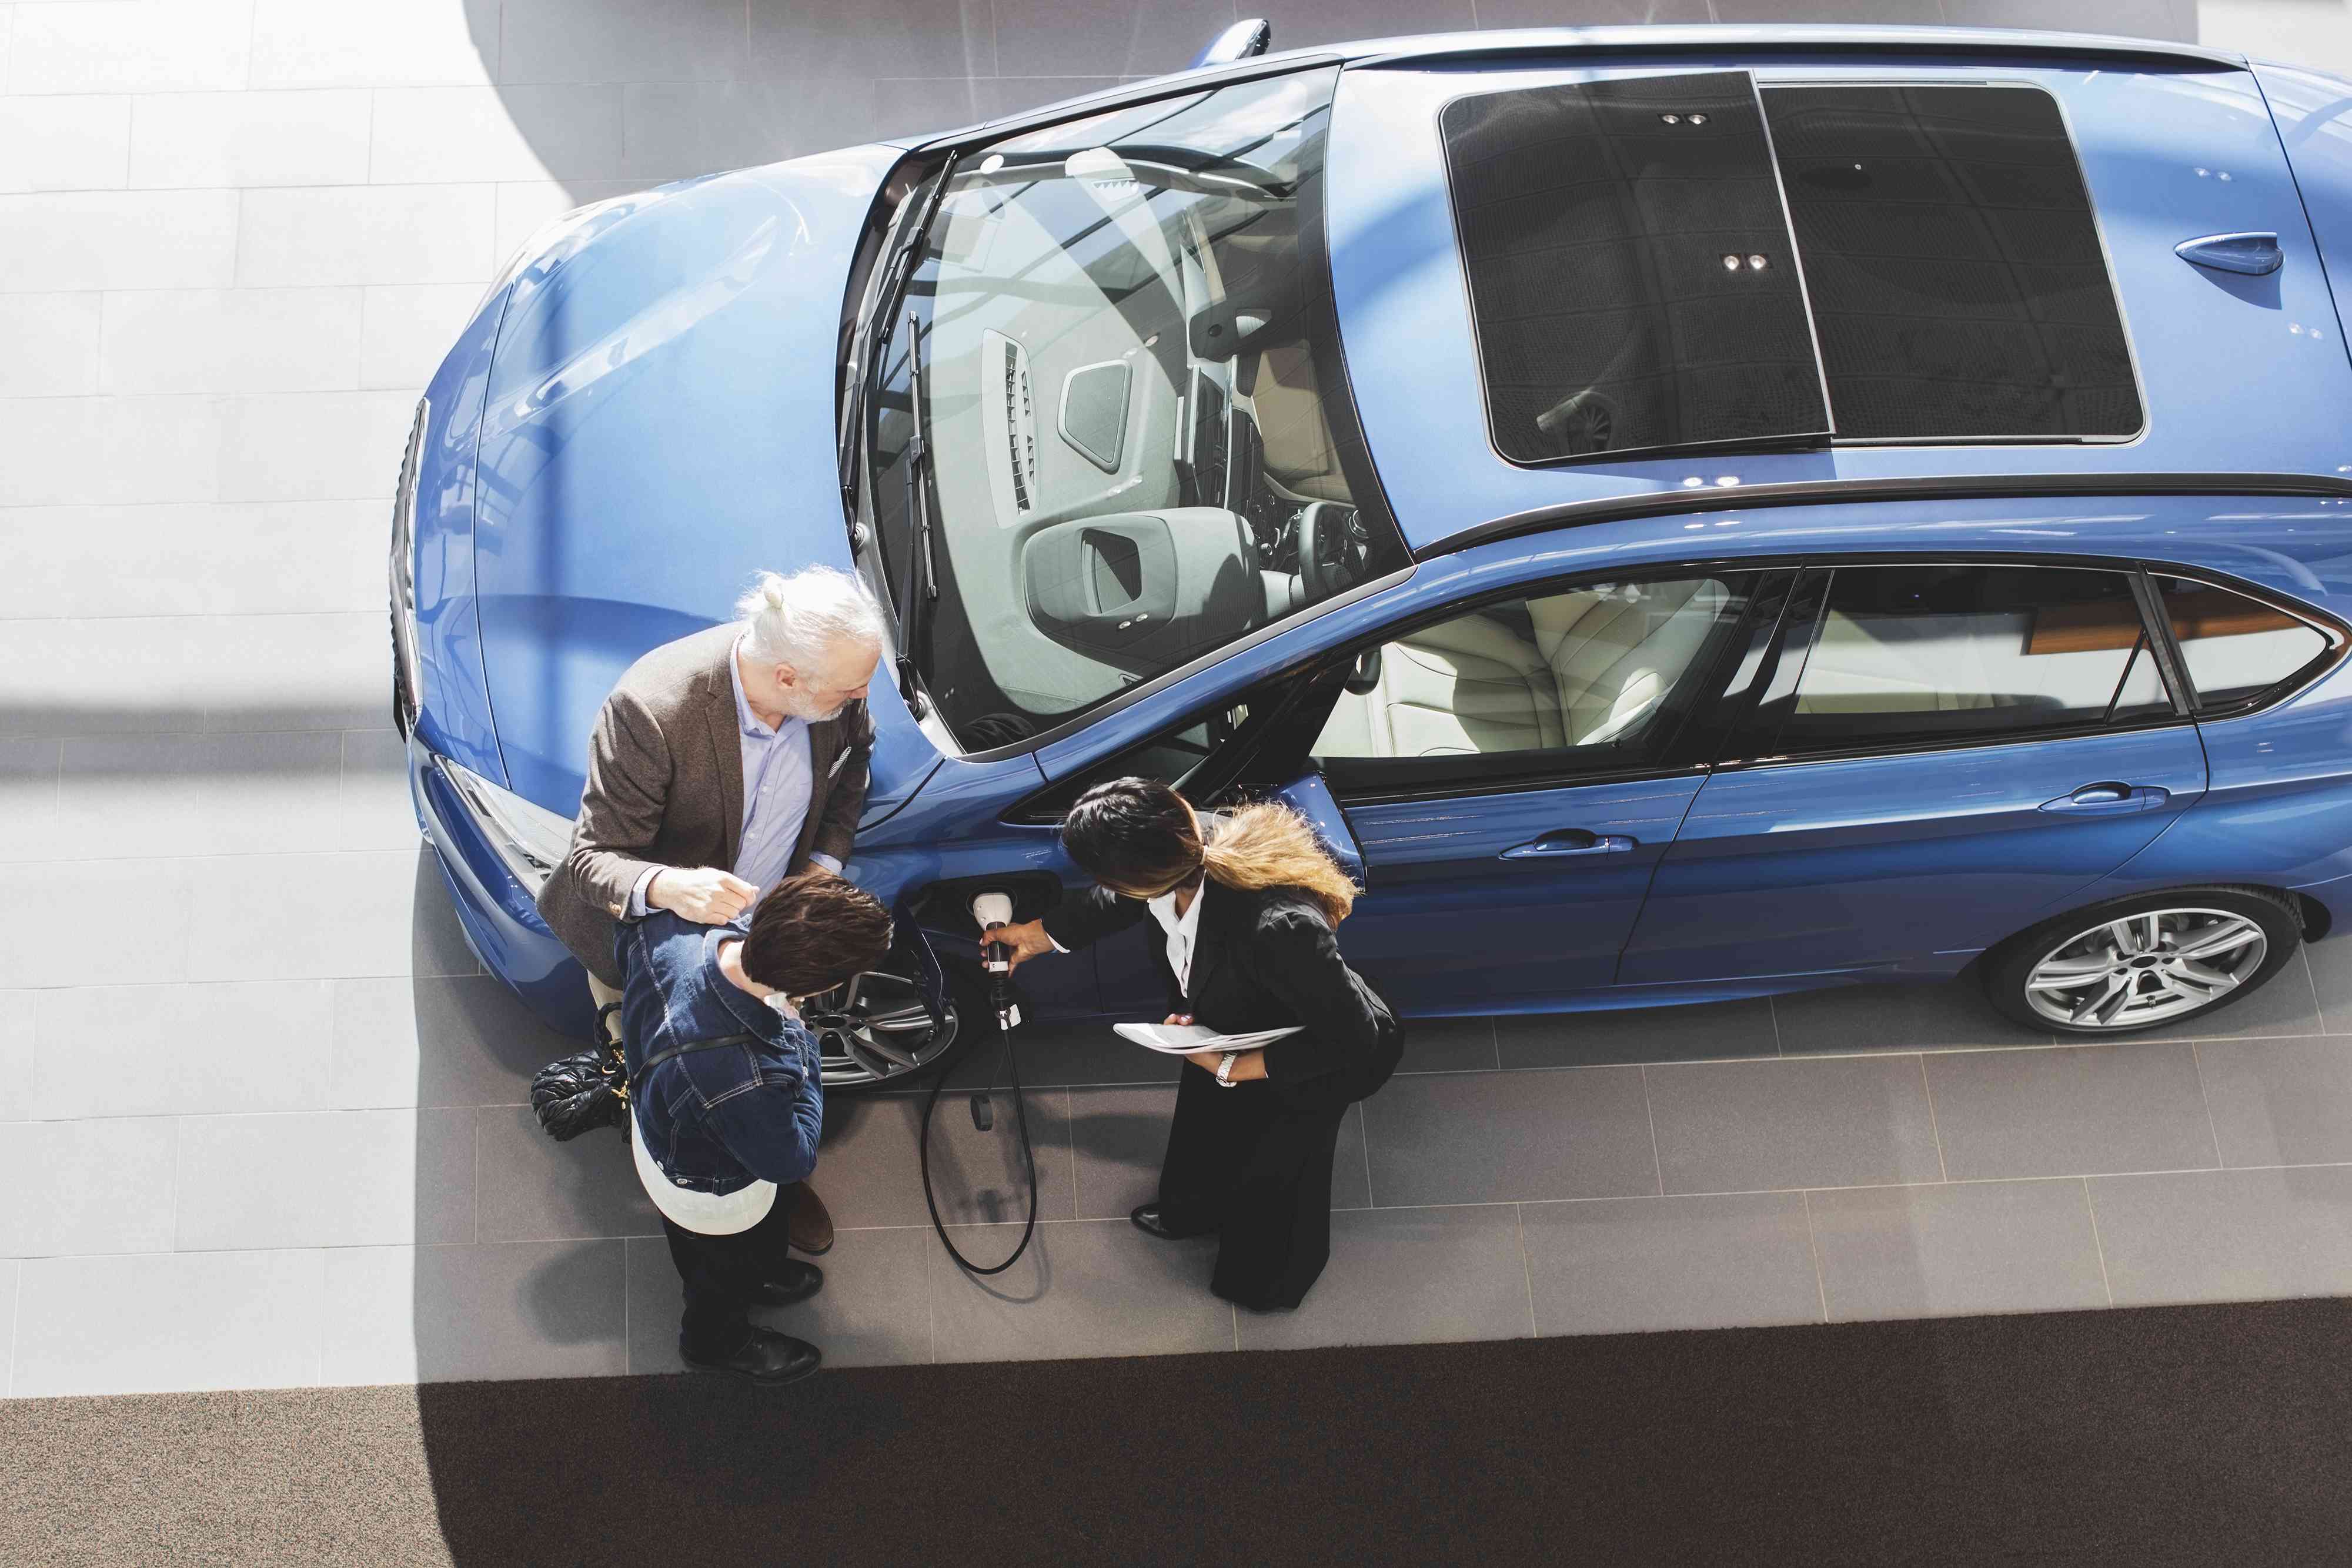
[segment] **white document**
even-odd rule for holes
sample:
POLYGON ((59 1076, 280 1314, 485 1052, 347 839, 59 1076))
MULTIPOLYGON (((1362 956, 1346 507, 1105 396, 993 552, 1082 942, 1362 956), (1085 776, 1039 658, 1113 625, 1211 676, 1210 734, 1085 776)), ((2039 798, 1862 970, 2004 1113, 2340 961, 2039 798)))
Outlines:
POLYGON ((1301 1025, 1243 1034, 1221 1034, 1203 1026, 1137 1023, 1114 1024, 1116 1034, 1160 1053, 1186 1055, 1204 1051, 1234 1051, 1252 1050, 1300 1031, 1301 1025))

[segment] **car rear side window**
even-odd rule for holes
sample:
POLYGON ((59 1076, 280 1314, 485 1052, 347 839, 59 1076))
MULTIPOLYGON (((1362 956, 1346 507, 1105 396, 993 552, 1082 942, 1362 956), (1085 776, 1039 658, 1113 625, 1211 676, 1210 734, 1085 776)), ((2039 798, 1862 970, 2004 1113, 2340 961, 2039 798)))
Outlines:
POLYGON ((1792 702, 1774 749, 1790 754, 2017 737, 2168 715, 2172 709, 2126 572, 1988 565, 1839 567, 1832 576, 1807 653, 1792 702))
POLYGON ((2331 640, 2312 625, 2250 597, 2187 579, 2157 575, 2155 582, 2189 675, 2196 689, 2200 713, 2210 713, 2247 704, 2289 682, 2328 653, 2331 640))
POLYGON ((2004 437, 2126 438, 2143 427, 2141 402, 2089 196, 2055 100, 2035 87, 1949 86, 1769 86, 1762 96, 1803 267, 1838 438, 1888 441, 2004 437))

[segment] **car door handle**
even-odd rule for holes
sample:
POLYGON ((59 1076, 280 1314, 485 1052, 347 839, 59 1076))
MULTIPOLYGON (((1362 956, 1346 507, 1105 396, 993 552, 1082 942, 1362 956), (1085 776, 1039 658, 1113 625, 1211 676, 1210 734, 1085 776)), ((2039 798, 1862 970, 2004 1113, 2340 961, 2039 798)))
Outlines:
POLYGON ((1630 852, 1637 846, 1633 837, 1619 835, 1597 835, 1581 829, 1565 829, 1549 832, 1533 841, 1505 850, 1498 859, 1553 858, 1630 852))
POLYGON ((2176 254, 2188 262, 2204 268, 2252 276, 2263 276, 2279 270, 2284 259, 2276 232, 2240 232, 2202 236, 2185 241, 2175 246, 2176 254))
POLYGON ((2163 806, 2169 799, 2168 791, 2159 787, 2136 787, 2117 781, 2104 781, 2082 786, 2068 795, 2042 804, 2042 811, 2082 815, 2102 815, 2121 814, 2152 810, 2163 806))

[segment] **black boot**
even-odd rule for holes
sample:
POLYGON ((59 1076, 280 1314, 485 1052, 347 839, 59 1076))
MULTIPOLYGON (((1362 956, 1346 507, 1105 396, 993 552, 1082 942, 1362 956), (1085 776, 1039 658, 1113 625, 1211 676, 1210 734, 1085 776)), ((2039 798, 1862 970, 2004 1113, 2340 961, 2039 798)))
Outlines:
POLYGON ((692 1343, 682 1332, 678 1350, 688 1369, 700 1372, 727 1373, 743 1376, 761 1385, 778 1385, 800 1380, 816 1371, 822 1355, 815 1346, 786 1334, 753 1328, 739 1349, 728 1355, 707 1357, 698 1355, 692 1343))

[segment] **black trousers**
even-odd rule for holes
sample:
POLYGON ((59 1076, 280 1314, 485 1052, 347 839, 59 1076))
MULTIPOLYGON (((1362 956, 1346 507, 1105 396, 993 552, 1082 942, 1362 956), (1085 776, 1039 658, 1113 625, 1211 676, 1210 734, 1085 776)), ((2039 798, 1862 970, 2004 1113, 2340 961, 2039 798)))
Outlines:
POLYGON ((1223 1088, 1209 1071, 1189 1062, 1183 1070, 1160 1180, 1160 1205, 1164 1223, 1181 1232, 1217 1231, 1221 1242, 1211 1290, 1223 1299, 1260 1310, 1296 1308, 1322 1271, 1329 1256, 1329 1200, 1336 1144, 1347 1105, 1300 1108, 1286 1102, 1281 1091, 1261 1080, 1223 1088))
POLYGON ((747 1312, 757 1286, 777 1277, 787 1256, 789 1218, 793 1205, 789 1191, 780 1191, 776 1203, 757 1225, 732 1235, 708 1235, 688 1230, 665 1217, 663 1223, 672 1258, 684 1284, 683 1339, 697 1354, 716 1358, 731 1354, 744 1344, 751 1329, 747 1312))

